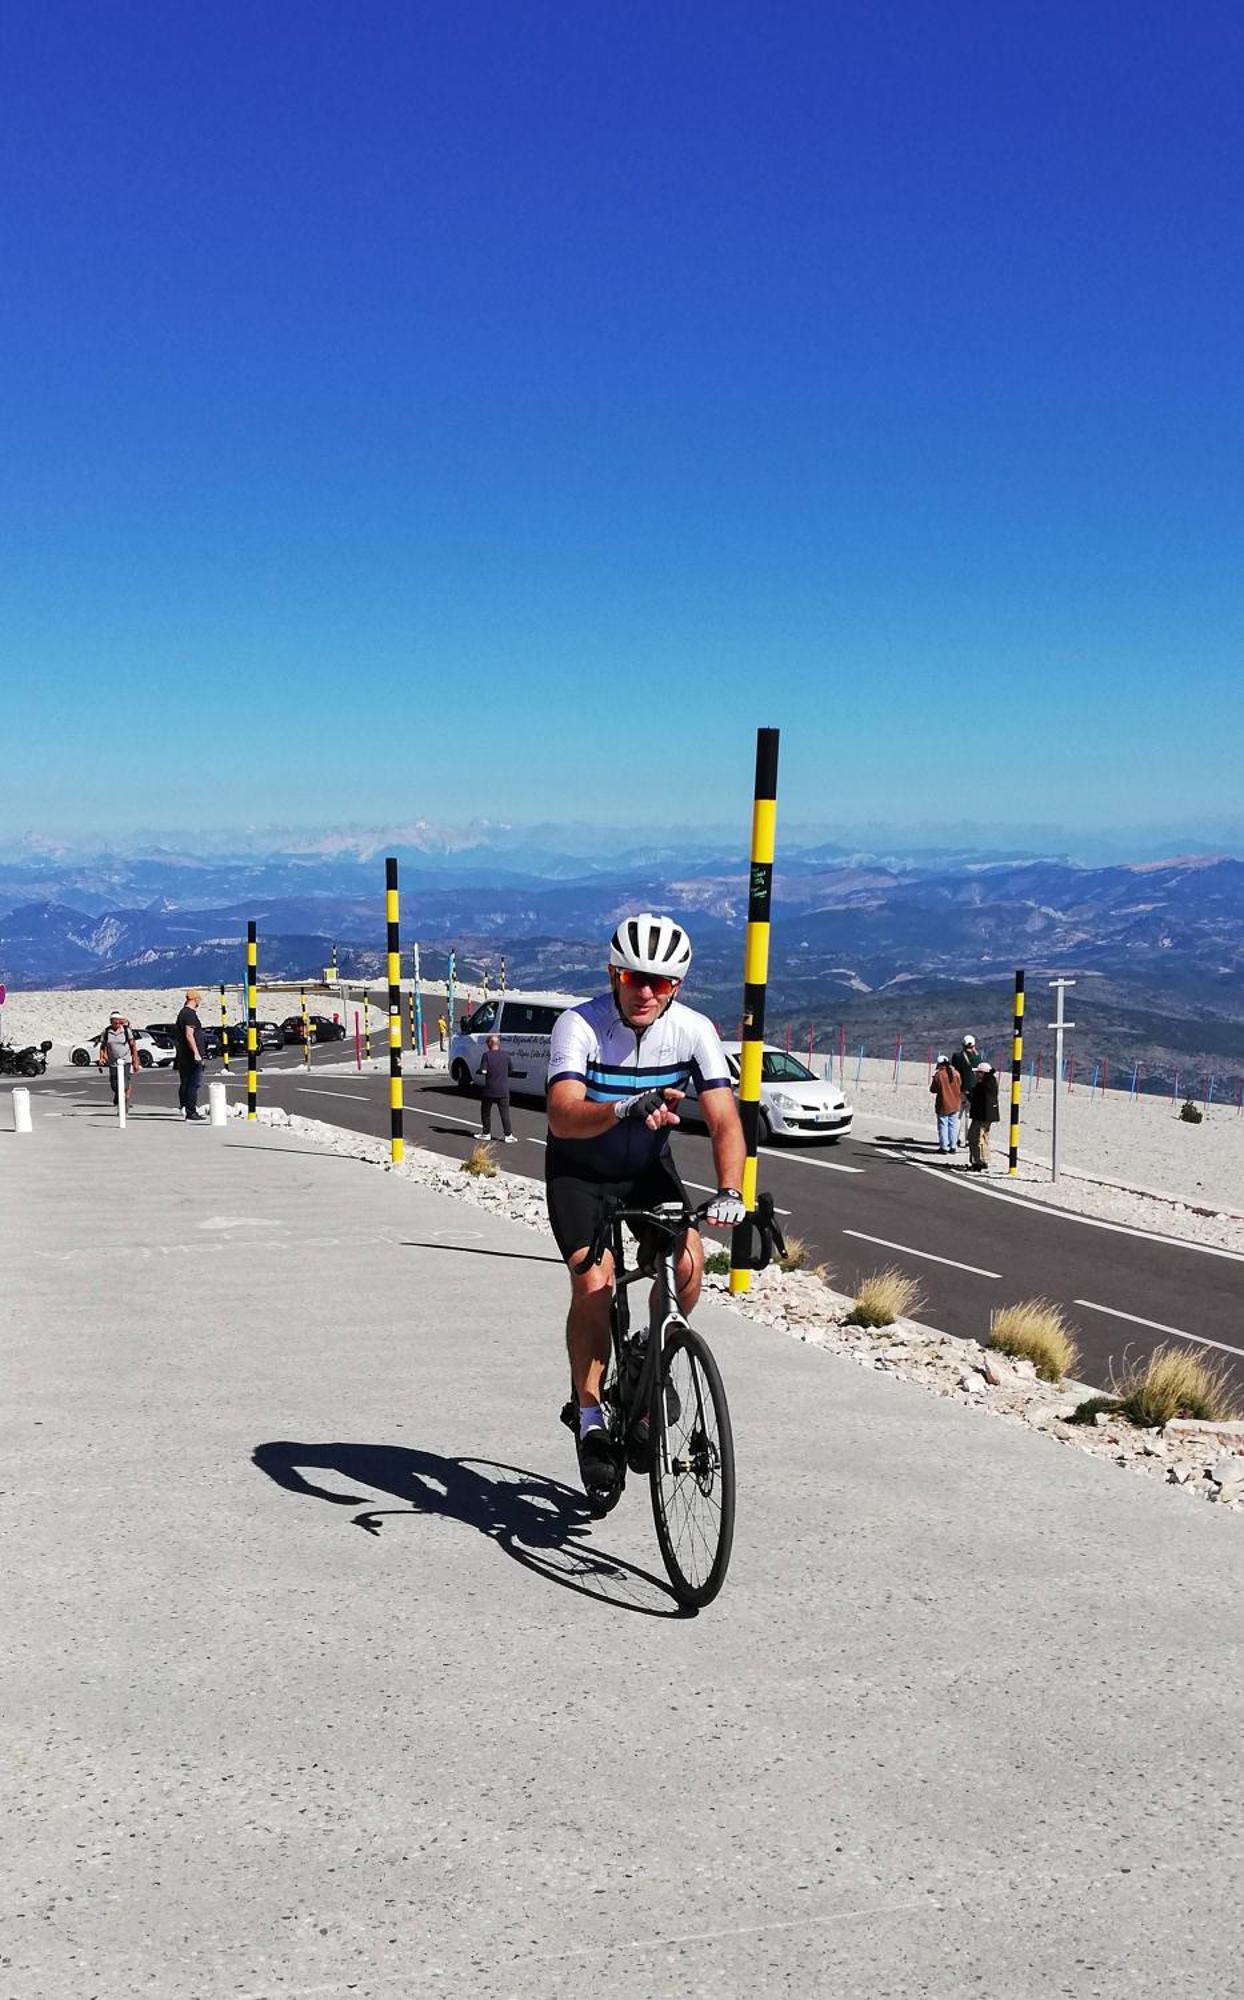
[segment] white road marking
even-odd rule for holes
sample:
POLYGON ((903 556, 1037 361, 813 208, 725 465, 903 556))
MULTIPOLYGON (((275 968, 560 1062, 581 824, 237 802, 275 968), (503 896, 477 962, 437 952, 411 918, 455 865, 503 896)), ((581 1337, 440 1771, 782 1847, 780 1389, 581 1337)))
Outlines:
POLYGON ((992 1280, 1000 1280, 1002 1274, 966 1264, 885 1239, 881 1239, 856 1230, 844 1229, 842 1233, 847 1236, 854 1237, 919 1258, 941 1264, 992 1280))
POLYGON ((861 1174, 865 1172, 864 1168, 843 1163, 811 1158, 803 1155, 786 1153, 775 1148, 762 1147, 757 1150, 764 1156, 782 1160, 783 1164, 795 1164, 850 1174, 861 1174))
POLYGON ((918 1171, 933 1175, 944 1185, 950 1185, 967 1191, 973 1195, 996 1199, 1023 1207, 1028 1211, 1155 1242, 1168 1246, 1212 1255, 1229 1260, 1244 1262, 1244 1253, 1126 1224, 1084 1215, 1071 1209, 982 1184, 979 1179, 948 1172, 943 1168, 912 1160, 918 1171))
POLYGON ((1153 1321, 1085 1299, 1074 1299, 1075 1304, 1149 1329, 1169 1334, 1181 1339, 1239 1356, 1244 1356, 1244 1348, 1237 1347, 1161 1323, 1153 1321))
POLYGON ((332 1097, 356 1099, 360 1101, 372 1101, 367 1093, 337 1091, 319 1086, 296 1086, 298 1094, 312 1094, 327 1095, 332 1097))
POLYGON ((408 1105, 404 1108, 426 1116, 440 1118, 448 1122, 457 1124, 473 1130, 479 1130, 478 1120, 460 1118, 437 1109, 429 1110, 417 1105, 408 1105))

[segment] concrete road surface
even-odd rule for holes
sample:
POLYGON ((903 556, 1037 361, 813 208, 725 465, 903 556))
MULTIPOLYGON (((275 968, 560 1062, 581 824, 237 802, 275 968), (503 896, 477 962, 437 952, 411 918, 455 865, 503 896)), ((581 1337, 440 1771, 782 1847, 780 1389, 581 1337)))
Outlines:
POLYGON ((1153 1995, 1240 1990, 1244 1540, 1239 1519, 724 1313, 704 1313, 732 1397, 742 1481, 735 1560, 722 1597, 698 1618, 680 1618, 664 1584, 642 1489, 603 1524, 585 1518, 561 1427, 563 1276, 543 1238, 271 1130, 190 1128, 153 1112, 119 1136, 105 1111, 46 1103, 33 1139, 0 1134, 5 1642, 0 1664, 7 1797, 0 1989, 6 2000, 239 2000, 239 1996, 666 1996, 1153 1995))

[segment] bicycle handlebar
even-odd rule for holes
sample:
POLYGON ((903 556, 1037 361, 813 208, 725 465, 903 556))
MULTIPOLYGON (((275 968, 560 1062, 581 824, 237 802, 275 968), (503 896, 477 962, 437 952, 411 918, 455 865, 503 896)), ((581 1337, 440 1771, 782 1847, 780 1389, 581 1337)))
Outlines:
MULTIPOLYGON (((573 1268, 581 1276, 594 1264, 598 1264, 609 1247, 615 1226, 625 1223, 666 1227, 672 1234, 702 1220, 716 1198, 715 1194, 695 1208, 685 1207, 680 1218, 653 1210, 628 1208, 621 1204, 608 1204, 602 1212, 586 1254, 573 1268)), ((755 1211, 745 1219, 743 1227, 754 1226, 760 1240, 758 1253, 751 1252, 742 1268, 760 1271, 768 1266, 775 1250, 779 1256, 785 1253, 785 1240, 776 1218, 773 1199, 767 1192, 758 1195, 755 1211)))

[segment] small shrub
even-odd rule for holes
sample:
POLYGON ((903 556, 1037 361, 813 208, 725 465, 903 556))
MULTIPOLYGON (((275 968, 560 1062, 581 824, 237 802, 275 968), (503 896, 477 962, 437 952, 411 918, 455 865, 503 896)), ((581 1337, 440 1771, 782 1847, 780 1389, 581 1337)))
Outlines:
POLYGON ((730 1254, 726 1251, 718 1249, 710 1252, 705 1255, 703 1269, 706 1274, 723 1275, 728 1274, 731 1268, 730 1254))
POLYGON ((866 1277, 861 1283, 851 1310, 846 1317, 846 1323, 863 1327, 885 1327, 901 1317, 909 1316, 919 1309, 923 1296, 918 1282, 893 1266, 866 1277))
POLYGON ((486 1140, 480 1139, 473 1148, 471 1154, 462 1162, 462 1171, 477 1177, 493 1177, 498 1173, 497 1164, 490 1145, 486 1140))
POLYGON ((1067 1420, 1072 1424, 1093 1425, 1098 1414, 1120 1414, 1120 1404, 1116 1398, 1103 1395, 1099 1395, 1088 1398, 1078 1405, 1067 1420))
POLYGON ((1203 1122, 1203 1112, 1193 1099, 1189 1098, 1183 1102, 1179 1117, 1185 1122, 1196 1124, 1203 1122))
POLYGON ((1118 1395, 1120 1411, 1135 1425, 1145 1428, 1160 1427, 1177 1416, 1212 1421, 1230 1421, 1239 1413, 1239 1394, 1227 1365, 1207 1361, 1187 1349, 1163 1346, 1142 1362, 1127 1367, 1118 1382, 1112 1375, 1111 1386, 1118 1395))
POLYGON ((1055 1383, 1072 1371, 1078 1359, 1077 1347, 1058 1306, 1039 1298, 1004 1307, 991 1314, 989 1345, 1012 1357, 1031 1360, 1040 1379, 1055 1383))

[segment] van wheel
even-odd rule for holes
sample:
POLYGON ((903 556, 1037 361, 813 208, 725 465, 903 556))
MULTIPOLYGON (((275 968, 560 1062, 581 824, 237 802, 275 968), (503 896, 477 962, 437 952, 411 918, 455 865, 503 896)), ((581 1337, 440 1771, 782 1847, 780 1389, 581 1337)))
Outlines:
POLYGON ((459 1091, 465 1093, 469 1091, 471 1083, 470 1073, 466 1063, 459 1059, 453 1063, 451 1073, 452 1079, 459 1091))

